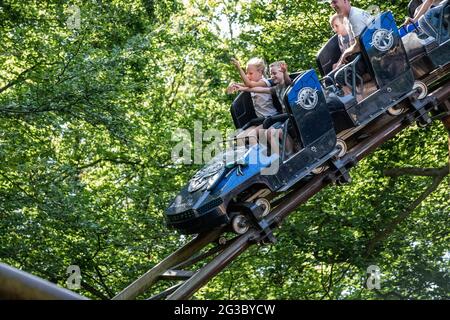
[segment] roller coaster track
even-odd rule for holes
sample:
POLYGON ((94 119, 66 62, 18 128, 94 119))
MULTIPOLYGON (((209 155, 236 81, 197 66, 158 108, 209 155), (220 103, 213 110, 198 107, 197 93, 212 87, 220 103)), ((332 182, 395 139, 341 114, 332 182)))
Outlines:
MULTIPOLYGON (((428 85, 432 92, 424 99, 419 101, 413 106, 411 101, 405 100, 399 103, 398 107, 406 107, 408 111, 394 117, 385 114, 364 128, 365 138, 351 148, 344 157, 334 162, 332 166, 306 183, 293 188, 288 194, 273 203, 273 210, 256 226, 251 227, 245 234, 227 240, 224 235, 228 230, 224 228, 216 229, 204 234, 199 235, 163 260, 115 296, 112 300, 127 300, 139 298, 176 300, 183 299, 188 299, 232 262, 236 258, 250 247, 256 244, 272 243, 276 241, 272 233, 291 213, 325 187, 331 184, 349 181, 348 171, 382 144, 395 136, 404 129, 414 123, 424 114, 440 112, 432 118, 442 121, 450 133, 450 94, 449 65, 437 70, 421 80, 428 85), (149 298, 145 296, 146 292, 155 287, 160 288, 160 283, 164 280, 180 282, 149 298), (197 271, 190 271, 184 270, 191 267, 197 271)), ((0 298, 33 299, 85 299, 85 298, 40 279, 4 265, 0 264, 0 298)))

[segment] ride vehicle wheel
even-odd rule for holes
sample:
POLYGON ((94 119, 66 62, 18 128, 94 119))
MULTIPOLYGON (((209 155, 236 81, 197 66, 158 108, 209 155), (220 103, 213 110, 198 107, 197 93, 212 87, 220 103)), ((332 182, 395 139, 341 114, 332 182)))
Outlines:
POLYGON ((261 217, 265 217, 270 212, 271 208, 270 201, 265 198, 260 198, 255 201, 255 204, 263 208, 263 213, 262 211, 261 217))
POLYGON ((403 106, 396 106, 389 108, 387 111, 388 114, 392 116, 397 116, 403 113, 407 110, 407 108, 403 106))
POLYGON ((224 245, 228 242, 227 241, 226 237, 222 236, 217 240, 217 242, 218 244, 223 246, 224 245))
POLYGON ((420 100, 424 99, 427 95, 428 93, 428 89, 425 83, 424 83, 420 81, 415 81, 413 86, 413 90, 416 90, 418 94, 416 97, 416 99, 420 100))
POLYGON ((417 122, 417 126, 421 128, 426 128, 427 126, 427 124, 421 122, 417 122))
POLYGON ((431 119, 427 122, 423 121, 418 121, 416 122, 418 127, 423 128, 425 128, 432 122, 431 119))
POLYGON ((250 226, 249 223, 248 219, 243 215, 242 214, 238 214, 232 218, 231 224, 232 230, 236 233, 241 235, 242 234, 246 233, 249 229, 250 226))
POLYGON ((324 171, 328 169, 328 166, 324 165, 322 166, 320 166, 312 170, 311 172, 316 175, 323 173, 324 171))
POLYGON ((338 138, 336 144, 339 149, 340 149, 337 155, 336 156, 337 159, 341 158, 346 154, 348 150, 346 142, 343 140, 338 138))

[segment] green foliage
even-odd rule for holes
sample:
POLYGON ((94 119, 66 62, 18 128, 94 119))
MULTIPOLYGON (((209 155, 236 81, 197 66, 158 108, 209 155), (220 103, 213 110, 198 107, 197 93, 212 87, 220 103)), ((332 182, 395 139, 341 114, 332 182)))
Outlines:
MULTIPOLYGON (((80 265, 83 278, 82 294, 99 299, 110 298, 186 241, 164 225, 163 210, 198 167, 171 163, 172 135, 176 128, 187 128, 193 135, 194 121, 201 121, 204 129, 216 128, 224 132, 233 125, 228 110, 233 97, 224 95, 225 86, 239 77, 228 61, 234 55, 243 62, 254 56, 261 56, 269 62, 282 59, 288 62, 291 71, 311 68, 318 49, 332 34, 328 25, 329 7, 314 1, 219 0, 163 1, 27 1, 5 0, 0 2, 0 184, 0 260, 65 286, 66 267, 73 264, 80 265), (76 29, 68 23, 74 14, 74 5, 79 8, 80 24, 76 29)), ((428 187, 432 179, 415 177, 387 178, 383 169, 394 167, 443 167, 447 160, 446 138, 439 124, 425 130, 413 127, 386 144, 352 171, 354 182, 346 186, 327 188, 292 215, 277 233, 278 244, 268 247, 255 247, 244 254, 196 295, 202 299, 332 299, 449 298, 449 178, 384 240, 371 246, 371 242, 428 187), (382 273, 382 288, 377 292, 364 289, 368 265, 378 265, 382 273)), ((391 9, 399 22, 403 20, 407 1, 396 3, 378 2, 382 9, 391 9)), ((365 7, 373 2, 355 1, 356 6, 365 7)))

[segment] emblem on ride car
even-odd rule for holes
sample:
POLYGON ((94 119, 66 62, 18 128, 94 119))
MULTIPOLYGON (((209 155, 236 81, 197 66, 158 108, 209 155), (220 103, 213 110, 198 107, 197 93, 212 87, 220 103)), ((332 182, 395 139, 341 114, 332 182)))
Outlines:
POLYGON ((215 183, 219 177, 220 178, 221 173, 224 169, 225 165, 221 160, 216 162, 212 162, 196 173, 189 183, 188 190, 189 193, 195 192, 201 189, 205 189, 215 183))
POLYGON ((315 108, 318 102, 318 97, 317 90, 309 87, 300 90, 298 94, 296 103, 301 107, 307 110, 310 110, 315 108))
POLYGON ((380 51, 384 52, 390 50, 393 45, 394 41, 393 32, 386 29, 380 29, 375 31, 372 37, 372 41, 371 45, 372 45, 377 49, 380 51))

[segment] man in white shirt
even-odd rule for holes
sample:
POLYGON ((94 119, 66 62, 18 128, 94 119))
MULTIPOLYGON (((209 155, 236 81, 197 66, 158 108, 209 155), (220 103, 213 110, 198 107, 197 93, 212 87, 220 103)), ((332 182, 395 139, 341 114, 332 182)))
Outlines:
POLYGON ((347 58, 352 55, 361 51, 358 39, 365 27, 369 25, 373 18, 369 13, 361 9, 351 6, 350 0, 331 0, 330 3, 331 7, 339 14, 345 17, 344 25, 346 26, 350 40, 350 47, 343 52, 337 64, 337 67, 347 63, 347 58))

